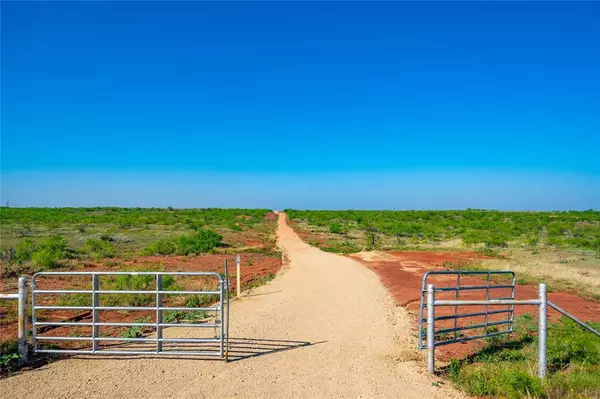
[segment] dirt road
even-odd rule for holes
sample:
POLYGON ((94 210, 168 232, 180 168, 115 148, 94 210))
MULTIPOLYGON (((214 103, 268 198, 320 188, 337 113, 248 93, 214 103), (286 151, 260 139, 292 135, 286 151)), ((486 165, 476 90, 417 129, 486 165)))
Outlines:
POLYGON ((287 255, 290 264, 270 283, 231 304, 231 349, 240 359, 230 362, 190 359, 80 357, 59 361, 38 369, 0 380, 0 391, 5 398, 28 397, 60 398, 171 397, 216 398, 240 397, 245 398, 314 398, 321 397, 376 398, 445 398, 462 396, 447 385, 437 386, 423 371, 421 358, 417 355, 409 315, 401 308, 396 308, 375 274, 351 259, 323 252, 304 243, 285 222, 285 215, 280 216, 278 233, 279 245, 287 255))

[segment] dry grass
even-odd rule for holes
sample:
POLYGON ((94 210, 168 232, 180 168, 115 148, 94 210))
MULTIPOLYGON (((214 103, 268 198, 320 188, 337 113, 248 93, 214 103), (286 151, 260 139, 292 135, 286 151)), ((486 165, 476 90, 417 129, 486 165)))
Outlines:
POLYGON ((482 259, 481 266, 486 269, 503 270, 511 270, 516 272, 518 276, 529 276, 535 279, 542 279, 555 284, 556 287, 569 288, 600 299, 600 260, 595 255, 570 252, 541 250, 537 253, 523 249, 514 249, 508 251, 504 251, 505 259, 482 259))

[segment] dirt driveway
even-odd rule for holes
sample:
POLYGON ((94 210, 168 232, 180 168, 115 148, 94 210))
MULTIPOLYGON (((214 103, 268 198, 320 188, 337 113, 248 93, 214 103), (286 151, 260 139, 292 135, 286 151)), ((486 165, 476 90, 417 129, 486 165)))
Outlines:
POLYGON ((229 363, 192 359, 79 357, 55 362, 44 367, 0 380, 0 392, 6 397, 80 398, 85 397, 178 397, 211 398, 246 397, 251 398, 380 397, 409 398, 434 397, 441 398, 462 396, 446 384, 439 386, 424 372, 422 358, 416 353, 414 333, 411 329, 411 319, 404 309, 396 307, 374 273, 352 259, 323 252, 304 243, 285 222, 285 215, 280 215, 278 232, 279 244, 286 253, 290 263, 273 281, 232 304, 231 313, 232 351, 237 360, 229 363))

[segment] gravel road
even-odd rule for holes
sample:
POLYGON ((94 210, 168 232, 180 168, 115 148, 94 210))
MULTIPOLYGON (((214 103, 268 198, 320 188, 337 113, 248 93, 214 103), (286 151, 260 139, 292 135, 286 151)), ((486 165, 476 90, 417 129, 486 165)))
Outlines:
MULTIPOLYGON (((204 398, 316 398, 325 397, 348 398, 456 398, 463 396, 446 383, 439 386, 424 372, 423 359, 415 350, 415 340, 410 317, 403 308, 397 308, 375 275, 352 259, 324 252, 305 244, 286 223, 284 214, 279 215, 278 241, 289 262, 272 282, 253 291, 231 305, 231 327, 232 349, 238 360, 228 363, 212 360, 129 357, 113 358, 84 356, 57 361, 41 368, 0 380, 0 390, 2 398, 114 398, 118 397, 147 398, 183 397, 204 398)), ((193 331, 184 331, 190 337, 193 331)))

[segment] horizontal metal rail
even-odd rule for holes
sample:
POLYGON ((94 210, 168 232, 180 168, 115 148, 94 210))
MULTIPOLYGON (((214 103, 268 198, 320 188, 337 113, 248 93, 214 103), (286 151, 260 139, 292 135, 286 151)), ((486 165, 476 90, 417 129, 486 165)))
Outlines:
POLYGON ((428 278, 443 276, 447 282, 447 276, 456 276, 456 282, 454 286, 435 287, 435 292, 448 293, 453 293, 455 302, 448 302, 446 306, 454 306, 454 311, 452 315, 444 315, 436 317, 435 321, 448 320, 453 321, 454 328, 446 330, 454 333, 454 341, 459 342, 459 332, 466 328, 458 328, 458 319, 477 317, 484 317, 484 336, 494 336, 489 334, 499 335, 497 331, 487 330, 495 325, 489 319, 489 315, 506 314, 507 332, 500 332, 503 334, 512 332, 514 317, 514 304, 502 300, 514 300, 515 293, 516 277, 515 273, 511 271, 456 271, 444 270, 442 271, 433 271, 425 273, 422 280, 420 300, 418 332, 418 350, 426 349, 428 345, 423 342, 425 335, 423 325, 425 321, 424 312, 427 305, 425 299, 427 291, 428 278), (480 303, 486 308, 483 312, 477 312, 461 313, 459 307, 465 303, 461 300, 461 294, 473 293, 484 297, 480 303), (465 284, 466 277, 485 279, 485 284, 479 284, 475 283, 465 284), (497 283, 491 280, 497 277, 509 278, 511 283, 497 283), (497 290, 510 290, 510 295, 504 294, 501 298, 497 296, 503 292, 497 290), (489 306, 507 306, 507 309, 490 309, 489 306), (486 302, 493 299, 494 303, 486 302))
MULTIPOLYGON (((130 337, 99 337, 94 340, 101 341, 116 341, 139 342, 155 342, 160 341, 160 342, 183 343, 218 343, 221 341, 217 338, 168 338, 146 337, 128 338, 130 337)), ((93 341, 94 337, 79 337, 47 336, 37 337, 38 340, 55 341, 93 341)))
POLYGON ((446 320, 450 320, 458 318, 470 318, 475 317, 495 314, 509 313, 512 311, 509 309, 503 309, 499 310, 493 310, 486 312, 465 313, 463 314, 440 316, 436 316, 435 319, 437 321, 446 320))
POLYGON ((491 306, 496 305, 538 305, 542 302, 538 299, 530 300, 517 300, 495 299, 488 300, 435 300, 435 306, 468 306, 487 305, 491 306))
POLYGON ((490 326, 494 326, 506 324, 510 324, 510 320, 503 320, 501 321, 494 321, 486 323, 477 324, 465 326, 455 327, 446 329, 442 329, 435 331, 435 334, 444 334, 457 331, 464 331, 472 329, 477 329, 484 328, 490 326))
POLYGON ((485 334, 474 336, 466 336, 443 341, 435 342, 435 347, 443 346, 449 344, 465 342, 484 338, 488 338, 505 334, 511 332, 507 330, 502 330, 504 331, 490 332, 485 334))
POLYGON ((546 284, 539 284, 539 295, 538 299, 525 300, 505 299, 467 300, 436 300, 435 295, 437 290, 434 285, 430 284, 427 287, 427 331, 426 331, 428 354, 428 371, 433 374, 435 370, 435 350, 436 346, 440 346, 506 334, 511 332, 513 320, 490 321, 486 318, 484 323, 458 327, 456 325, 452 328, 436 330, 435 325, 436 320, 435 313, 436 306, 459 306, 485 306, 488 313, 488 306, 501 305, 535 305, 539 307, 539 326, 538 330, 539 338, 538 357, 539 361, 538 370, 539 377, 543 379, 546 374, 546 344, 547 322, 547 307, 546 284), (484 334, 476 336, 466 337, 458 337, 455 335, 454 339, 447 340, 436 342, 436 336, 452 332, 456 334, 461 331, 484 328, 484 334), (503 331, 488 331, 488 327, 507 324, 511 327, 503 331))
POLYGON ((436 288, 437 293, 438 292, 453 291, 461 291, 476 290, 499 289, 504 289, 511 288, 514 286, 510 285, 491 285, 487 286, 470 286, 448 287, 440 287, 436 288))
POLYGON ((227 338, 223 323, 229 323, 225 318, 224 309, 228 307, 227 293, 228 283, 221 274, 214 272, 39 272, 32 277, 32 331, 34 353, 118 354, 155 354, 216 356, 225 357, 227 349, 227 338), (163 288, 163 276, 200 277, 216 278, 219 286, 218 290, 168 290, 163 288), (153 276, 155 280, 154 289, 139 289, 121 290, 100 288, 100 276, 153 276), (91 289, 46 289, 39 289, 35 287, 42 278, 88 276, 91 280, 91 289), (153 296, 154 306, 103 306, 100 301, 105 295, 131 295, 129 294, 153 296), (168 306, 163 303, 163 298, 177 295, 215 295, 215 305, 200 307, 178 306, 168 306), (154 329, 154 336, 144 337, 105 337, 100 334, 100 327, 145 327, 154 329), (181 337, 163 338, 163 328, 188 328, 215 329, 215 338, 185 338, 181 337), (55 336, 39 335, 36 328, 45 326, 62 327, 91 327, 91 336, 76 337, 72 336, 55 336), (89 305, 72 306, 68 305, 62 306, 46 302, 46 296, 40 304, 40 297, 47 294, 59 294, 66 295, 85 294, 89 295, 89 305), (60 320, 37 320, 41 311, 88 311, 91 315, 91 320, 77 321, 72 319, 60 320), (154 312, 153 321, 104 321, 100 318, 109 317, 111 311, 122 311, 133 312, 137 311, 154 312), (89 342, 92 348, 86 349, 65 348, 51 349, 38 347, 38 341, 76 341, 89 342), (115 351, 99 345, 104 342, 143 343, 151 343, 155 346, 153 350, 139 350, 132 348, 115 351), (218 344, 214 349, 181 351, 176 348, 166 350, 162 348, 164 343, 177 343, 200 344, 209 343, 218 344), (203 322, 191 323, 185 321, 185 313, 201 312, 215 312, 214 322, 203 322), (164 312, 185 312, 182 322, 168 323, 163 321, 164 312))
MULTIPOLYGON (((428 370, 433 374, 435 367, 435 347, 440 346, 510 333, 510 328, 504 331, 488 332, 487 327, 507 324, 511 324, 513 320, 494 321, 490 322, 486 319, 485 323, 435 330, 435 322, 439 320, 448 320, 451 316, 435 317, 435 307, 440 306, 485 306, 504 305, 533 305, 538 306, 538 362, 538 376, 542 379, 546 377, 547 362, 546 358, 547 338, 547 308, 551 307, 581 326, 599 337, 600 332, 578 319, 568 312, 551 302, 547 300, 546 284, 541 283, 538 290, 539 298, 527 300, 501 299, 475 300, 435 300, 435 294, 438 290, 431 284, 427 286, 427 328, 428 370), (476 336, 457 337, 453 339, 436 342, 436 337, 447 333, 474 329, 485 328, 485 334, 476 336)), ((462 315, 463 316, 480 316, 481 312, 462 315)))
POLYGON ((155 275, 166 276, 209 276, 216 277, 222 279, 221 274, 216 272, 145 272, 131 272, 105 271, 83 272, 74 272, 70 271, 60 272, 52 272, 46 271, 44 272, 36 273, 35 276, 57 276, 78 275, 82 276, 97 275, 127 275, 131 276, 144 275, 157 276, 155 275))
MULTIPOLYGON (((91 306, 36 306, 36 309, 41 310, 88 310, 117 311, 142 311, 155 310, 155 307, 142 307, 110 306, 112 307, 104 306, 93 307, 91 306)), ((162 310, 167 311, 216 311, 220 310, 219 306, 212 307, 196 307, 192 308, 186 307, 161 307, 162 310)))
POLYGON ((88 355, 166 355, 189 356, 198 356, 211 357, 219 355, 214 351, 177 351, 173 350, 161 351, 155 351, 149 350, 145 351, 121 350, 79 350, 57 349, 48 350, 44 349, 39 349, 35 352, 40 353, 71 354, 88 355))
POLYGON ((35 322, 34 326, 102 326, 125 327, 133 326, 146 327, 156 327, 157 325, 160 327, 197 327, 214 328, 220 326, 220 324, 198 323, 186 323, 188 324, 180 323, 158 323, 126 322, 53 322, 35 322))
MULTIPOLYGON (((155 295, 158 291, 154 290, 150 291, 151 290, 36 290, 36 294, 140 294, 155 295)), ((157 293, 163 294, 182 295, 220 295, 220 291, 164 291, 162 290, 157 293)))

